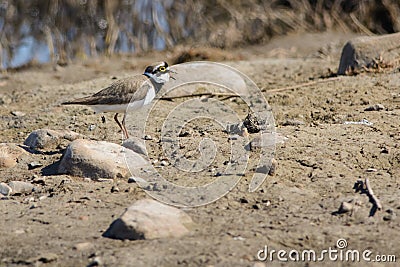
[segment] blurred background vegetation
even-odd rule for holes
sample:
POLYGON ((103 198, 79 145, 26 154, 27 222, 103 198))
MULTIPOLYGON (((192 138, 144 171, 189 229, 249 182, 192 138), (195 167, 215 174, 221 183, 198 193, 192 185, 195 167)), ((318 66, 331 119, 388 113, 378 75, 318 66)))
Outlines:
POLYGON ((272 37, 283 35, 293 32, 321 32, 331 30, 362 33, 367 35, 393 33, 400 31, 400 0, 248 0, 244 1, 226 0, 98 0, 0 0, 0 60, 2 69, 13 68, 26 64, 50 62, 62 65, 75 58, 83 58, 100 55, 111 55, 117 53, 141 53, 153 50, 171 49, 178 44, 189 45, 202 45, 221 48, 228 48, 268 42, 272 37))

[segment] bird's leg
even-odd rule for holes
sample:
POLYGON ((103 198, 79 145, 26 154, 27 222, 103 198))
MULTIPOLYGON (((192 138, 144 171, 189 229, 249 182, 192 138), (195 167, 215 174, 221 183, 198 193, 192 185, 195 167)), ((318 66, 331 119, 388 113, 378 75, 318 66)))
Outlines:
MULTIPOLYGON (((118 113, 116 113, 114 117, 114 119, 120 128, 123 133, 125 137, 127 137, 127 133, 126 133, 124 128, 121 124, 118 119, 118 113)), ((124 118, 125 120, 125 115, 124 118)), ((124 123, 124 120, 123 121, 124 123)))
POLYGON ((125 111, 122 122, 122 126, 123 126, 126 139, 130 138, 129 137, 128 132, 125 125, 126 116, 126 112, 125 111))

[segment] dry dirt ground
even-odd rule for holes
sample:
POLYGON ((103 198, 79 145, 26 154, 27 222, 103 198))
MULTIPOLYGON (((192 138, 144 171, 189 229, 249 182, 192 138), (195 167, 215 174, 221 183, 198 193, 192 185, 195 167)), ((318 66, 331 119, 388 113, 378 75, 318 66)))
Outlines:
MULTIPOLYGON (((335 248, 338 238, 347 239, 347 250, 372 250, 371 260, 377 255, 395 255, 400 262, 400 210, 400 77, 398 69, 333 79, 319 78, 338 68, 341 47, 349 36, 337 34, 304 34, 275 40, 267 45, 240 49, 231 53, 240 56, 240 60, 224 62, 248 75, 262 90, 274 114, 277 132, 288 139, 276 146, 277 169, 274 176, 269 176, 256 192, 247 192, 252 169, 229 194, 215 202, 201 207, 184 209, 196 223, 191 233, 183 237, 152 240, 122 241, 103 238, 102 234, 115 219, 134 201, 148 196, 134 183, 127 183, 127 179, 119 179, 112 182, 96 182, 66 175, 56 175, 55 170, 67 143, 52 151, 24 154, 14 168, 0 170, 0 182, 16 180, 29 181, 35 175, 44 177, 46 182, 31 194, 6 197, 0 200, 0 266, 83 266, 98 264, 102 266, 261 266, 256 254, 267 245, 269 250, 298 250, 313 249, 319 254, 323 249, 335 248), (367 195, 356 192, 353 187, 357 179, 369 179, 375 194, 384 207, 373 216, 369 216, 372 205, 367 195), (341 214, 335 214, 343 200, 356 202, 354 211, 341 214), (375 103, 383 105, 385 109, 374 111, 364 111, 375 103), (33 161, 41 163, 44 167, 28 170, 27 164, 33 161), (358 122, 367 119, 373 125, 349 124, 344 122, 358 122), (75 248, 77 243, 89 242, 86 248, 75 248), (110 193, 116 184, 120 192, 110 193), (282 92, 270 91, 287 87, 282 92)), ((0 94, 1 142, 22 143, 32 130, 43 128, 58 130, 69 129, 85 135, 89 138, 120 143, 120 134, 111 114, 106 114, 106 123, 88 108, 76 106, 68 107, 60 106, 61 102, 94 93, 117 78, 139 73, 149 62, 172 58, 170 53, 155 53, 137 58, 131 56, 106 59, 93 59, 54 69, 48 66, 3 74, 0 81, 0 94), (24 112, 18 116, 10 114, 16 111, 24 112)), ((275 253, 273 262, 265 261, 266 266, 321 266, 322 262, 279 262, 275 253)), ((193 141, 186 141, 190 148, 195 149, 200 136, 196 132, 208 132, 202 121, 193 123, 192 132, 193 141)), ((323 264, 329 266, 364 266, 366 262, 329 261, 327 255, 323 264)), ((391 264, 372 262, 367 266, 382 266, 391 264)), ((153 160, 163 156, 153 149, 153 160)), ((184 180, 185 175, 177 176, 172 169, 170 175, 184 180)), ((160 108, 167 107, 171 102, 163 101, 160 108)), ((211 129, 212 135, 217 137, 220 132, 211 129)), ((157 147, 156 143, 149 141, 149 147, 157 147)))

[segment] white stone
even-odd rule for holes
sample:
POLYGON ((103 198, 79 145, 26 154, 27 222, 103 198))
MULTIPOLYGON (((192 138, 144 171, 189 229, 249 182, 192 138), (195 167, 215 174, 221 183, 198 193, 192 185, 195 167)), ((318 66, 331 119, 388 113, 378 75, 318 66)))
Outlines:
POLYGON ((3 182, 1 183, 0 184, 0 193, 5 196, 7 196, 11 194, 12 192, 12 188, 5 183, 3 182))
POLYGON ((34 190, 34 186, 31 183, 22 181, 12 181, 8 184, 12 189, 12 194, 21 194, 30 193, 34 190))
POLYGON ((151 239, 171 237, 179 237, 189 233, 189 229, 193 223, 192 218, 183 211, 177 208, 163 204, 157 201, 150 199, 143 199, 136 202, 125 211, 120 218, 114 221, 103 235, 105 237, 124 240, 125 239, 133 240, 142 239, 151 239))
POLYGON ((138 154, 117 144, 101 141, 79 139, 70 143, 65 152, 61 160, 58 171, 61 174, 68 174, 80 177, 96 179, 106 178, 110 179, 121 178, 127 178, 131 175, 130 171, 134 171, 135 168, 140 168, 148 165, 148 162, 138 154), (129 169, 127 163, 129 161, 129 169))
POLYGON ((0 143, 0 169, 13 167, 17 164, 17 160, 21 155, 26 154, 25 150, 15 144, 11 143, 0 143))

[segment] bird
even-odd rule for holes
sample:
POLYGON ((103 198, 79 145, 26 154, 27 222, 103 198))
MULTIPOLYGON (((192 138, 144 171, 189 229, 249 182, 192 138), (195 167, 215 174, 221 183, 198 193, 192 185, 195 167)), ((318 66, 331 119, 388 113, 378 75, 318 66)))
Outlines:
POLYGON ((164 61, 162 62, 158 62, 147 66, 143 74, 129 77, 117 80, 107 87, 92 95, 74 100, 61 103, 63 105, 86 105, 91 107, 96 113, 107 112, 115 112, 114 119, 118 125, 126 139, 128 139, 129 135, 125 125, 125 122, 127 111, 136 110, 150 103, 165 83, 172 79, 176 79, 169 73, 177 73, 170 69, 168 63, 164 61), (122 124, 118 119, 119 113, 123 113, 122 124))

